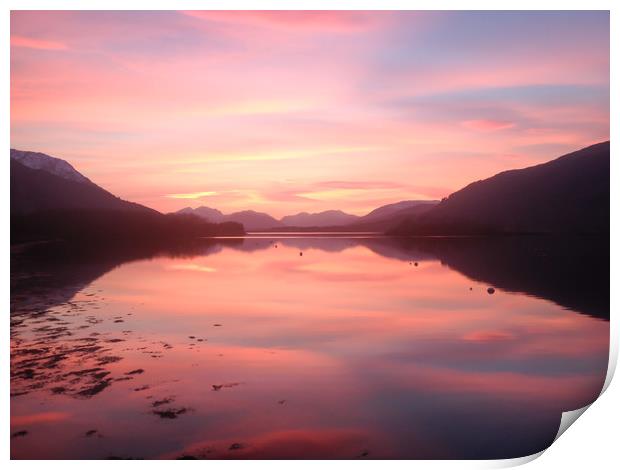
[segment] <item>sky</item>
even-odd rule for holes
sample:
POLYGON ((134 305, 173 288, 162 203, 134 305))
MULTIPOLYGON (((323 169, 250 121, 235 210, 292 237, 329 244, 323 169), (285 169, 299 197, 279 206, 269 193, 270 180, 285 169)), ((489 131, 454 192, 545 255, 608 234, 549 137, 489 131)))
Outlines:
POLYGON ((470 183, 505 170, 533 165, 609 138, 609 12, 521 12, 209 11, 187 12, 161 11, 12 11, 11 16, 11 147, 42 152, 69 161, 78 171, 116 195, 165 212, 204 205, 227 213, 250 208, 277 216, 334 209, 361 215, 381 205, 408 199, 440 199, 470 183))

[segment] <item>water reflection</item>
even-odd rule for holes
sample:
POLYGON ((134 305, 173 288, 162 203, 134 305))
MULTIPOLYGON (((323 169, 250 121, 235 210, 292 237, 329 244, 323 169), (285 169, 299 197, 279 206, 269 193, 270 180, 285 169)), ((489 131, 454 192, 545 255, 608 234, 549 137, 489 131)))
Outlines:
POLYGON ((11 252, 11 327, 12 457, 17 458, 181 458, 508 458, 536 452, 552 442, 563 410, 578 408, 593 400, 603 383, 607 364, 609 295, 608 240, 529 238, 473 239, 397 239, 381 237, 296 238, 271 234, 258 238, 195 241, 191 246, 68 246, 58 243, 32 246, 11 252))

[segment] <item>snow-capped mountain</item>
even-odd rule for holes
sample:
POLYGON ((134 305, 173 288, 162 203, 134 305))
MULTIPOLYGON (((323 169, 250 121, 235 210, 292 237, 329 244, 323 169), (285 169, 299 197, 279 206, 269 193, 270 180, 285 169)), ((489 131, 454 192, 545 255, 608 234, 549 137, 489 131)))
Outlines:
POLYGON ((91 183, 91 181, 80 173, 70 164, 64 160, 47 155, 43 153, 10 149, 10 158, 17 161, 23 165, 32 169, 45 171, 65 179, 81 183, 91 183))

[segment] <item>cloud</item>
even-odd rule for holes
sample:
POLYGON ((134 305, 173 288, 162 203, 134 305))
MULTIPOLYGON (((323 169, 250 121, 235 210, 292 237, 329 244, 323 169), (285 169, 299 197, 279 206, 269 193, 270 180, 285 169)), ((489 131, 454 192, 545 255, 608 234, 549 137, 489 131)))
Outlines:
POLYGON ((381 181, 322 181, 314 184, 316 187, 332 189, 402 189, 403 185, 395 182, 381 181))
POLYGON ((336 208, 361 214, 377 206, 405 199, 438 199, 471 182, 506 169, 540 163, 569 150, 609 138, 609 14, 512 14, 425 12, 251 12, 139 12, 19 11, 11 13, 11 142, 20 148, 37 149, 75 162, 94 180, 114 193, 165 212, 179 209, 181 204, 204 201, 228 212, 254 207, 276 215, 336 208))
POLYGON ((170 194, 167 194, 166 197, 176 199, 199 199, 205 197, 214 196, 218 194, 217 192, 213 191, 204 191, 200 192, 188 193, 170 194))
POLYGON ((68 47, 63 43, 55 41, 46 40, 26 37, 22 36, 12 35, 10 39, 10 43, 11 47, 18 47, 34 49, 45 50, 64 50, 68 47))
POLYGON ((172 162, 177 163, 182 162, 185 166, 174 171, 178 173, 191 173, 195 171, 190 165, 201 165, 205 163, 222 162, 241 162, 264 161, 292 160, 297 159, 310 159, 315 157, 339 155, 356 154, 375 152, 382 149, 380 147, 364 146, 353 146, 349 147, 345 146, 327 146, 323 147, 294 148, 290 149, 277 149, 270 151, 236 152, 220 153, 206 153, 187 158, 183 160, 176 159, 172 162))
POLYGON ((360 11, 300 11, 180 11, 185 15, 214 22, 256 26, 272 28, 274 27, 298 31, 318 31, 347 33, 366 29, 375 23, 377 16, 360 11))
POLYGON ((497 120, 482 119, 478 120, 469 120, 461 122, 461 126, 474 130, 484 132, 489 132, 507 129, 511 128, 515 126, 515 122, 497 120))

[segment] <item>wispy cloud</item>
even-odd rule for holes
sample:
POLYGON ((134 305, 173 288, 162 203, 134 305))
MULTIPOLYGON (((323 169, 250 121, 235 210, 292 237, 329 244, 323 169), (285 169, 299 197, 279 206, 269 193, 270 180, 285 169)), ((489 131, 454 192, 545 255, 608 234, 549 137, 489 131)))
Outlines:
POLYGON ((191 165, 201 165, 206 163, 221 162, 241 162, 291 160, 298 159, 304 159, 323 156, 328 156, 352 154, 360 154, 379 151, 382 147, 362 146, 352 146, 350 147, 343 146, 339 147, 333 147, 301 148, 297 149, 248 152, 206 153, 202 155, 196 155, 181 159, 170 160, 170 163, 176 165, 182 164, 182 166, 173 171, 180 173, 190 173, 196 171, 191 165))
POLYGON ((276 27, 299 32, 308 31, 336 32, 341 33, 353 32, 366 29, 377 23, 378 16, 362 11, 304 11, 300 10, 290 11, 181 11, 185 15, 214 22, 229 23, 235 25, 241 24, 265 27, 276 27))
POLYGON ((204 197, 215 196, 218 194, 216 191, 200 191, 202 192, 168 194, 167 193, 166 197, 174 199, 199 199, 204 197))
POLYGON ((496 120, 481 119, 479 120, 469 120, 461 122, 461 126, 474 130, 484 132, 497 131, 511 128, 515 126, 515 122, 496 120))
POLYGON ((26 36, 11 35, 10 41, 11 47, 18 47, 34 49, 47 50, 62 50, 67 49, 67 46, 63 43, 55 41, 33 38, 25 37, 26 36))
POLYGON ((315 187, 333 189, 359 189, 363 190, 378 189, 403 189, 403 184, 387 181, 321 181, 314 184, 315 187))
POLYGON ((609 137, 609 12, 498 12, 294 11, 138 12, 110 11, 12 11, 11 16, 11 142, 17 147, 45 152, 72 161, 92 179, 117 195, 169 212, 196 201, 229 212, 250 208, 279 216, 302 211, 314 212, 334 208, 360 214, 376 206, 405 199, 440 198, 470 182, 506 170, 538 163, 609 137))

